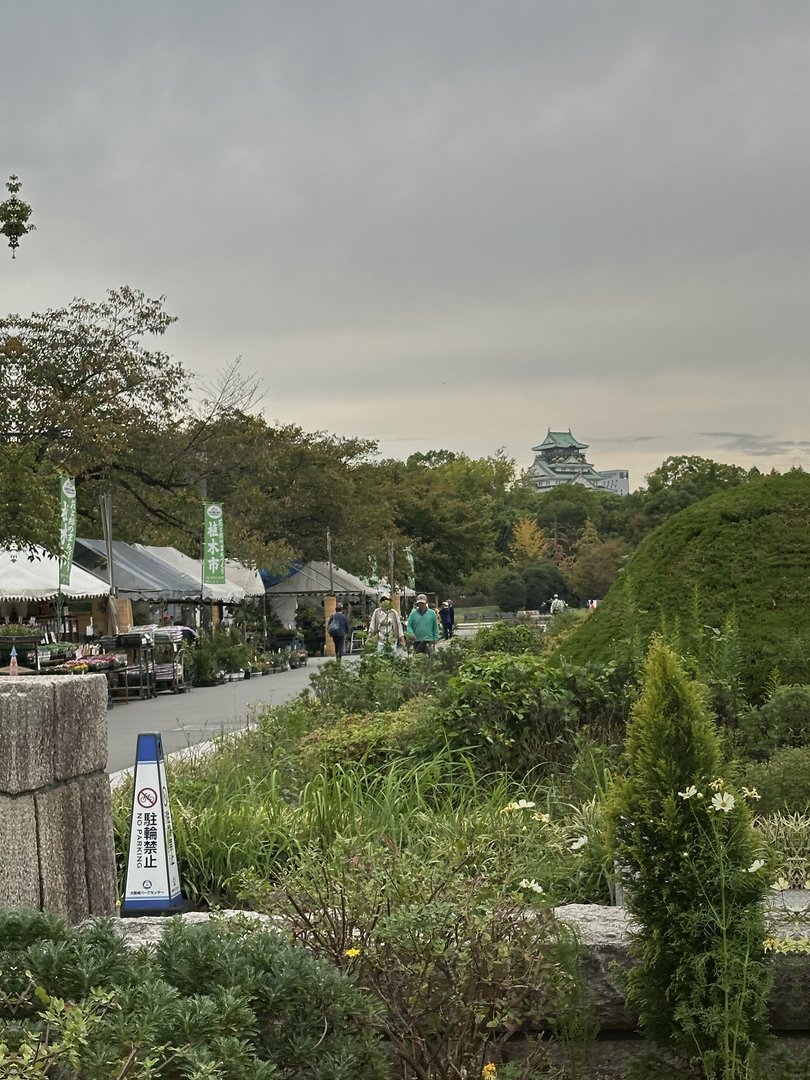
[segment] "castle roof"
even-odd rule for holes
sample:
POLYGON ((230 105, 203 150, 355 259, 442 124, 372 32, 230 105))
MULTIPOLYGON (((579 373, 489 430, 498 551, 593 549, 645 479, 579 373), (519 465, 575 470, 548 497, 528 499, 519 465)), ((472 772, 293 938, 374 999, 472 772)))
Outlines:
POLYGON ((536 453, 551 449, 568 448, 583 450, 588 449, 588 444, 583 444, 577 441, 572 434, 570 429, 566 432, 552 432, 549 428, 547 434, 542 444, 532 448, 532 452, 536 453))

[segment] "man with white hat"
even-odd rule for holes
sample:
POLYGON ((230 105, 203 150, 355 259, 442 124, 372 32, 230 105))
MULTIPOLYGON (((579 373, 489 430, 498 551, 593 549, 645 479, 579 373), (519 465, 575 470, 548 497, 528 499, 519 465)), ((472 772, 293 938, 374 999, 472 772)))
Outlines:
POLYGON ((416 596, 416 604, 408 617, 406 632, 409 638, 413 643, 414 652, 427 654, 431 651, 440 637, 438 621, 435 610, 428 607, 427 597, 423 592, 416 596))

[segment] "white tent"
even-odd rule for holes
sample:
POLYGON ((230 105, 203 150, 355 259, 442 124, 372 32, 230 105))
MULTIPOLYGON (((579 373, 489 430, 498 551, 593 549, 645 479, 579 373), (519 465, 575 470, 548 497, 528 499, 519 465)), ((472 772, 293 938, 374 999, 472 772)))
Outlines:
POLYGON ((202 585, 202 562, 186 555, 173 547, 153 546, 133 544, 134 548, 147 554, 199 582, 204 600, 229 604, 238 604, 245 598, 245 589, 233 580, 226 568, 226 585, 202 585))
POLYGON ((0 600, 18 601, 55 599, 59 593, 65 598, 81 599, 108 595, 109 587, 105 581, 75 564, 72 566, 69 584, 59 589, 59 560, 37 548, 34 559, 29 559, 28 554, 22 551, 0 551, 0 600))

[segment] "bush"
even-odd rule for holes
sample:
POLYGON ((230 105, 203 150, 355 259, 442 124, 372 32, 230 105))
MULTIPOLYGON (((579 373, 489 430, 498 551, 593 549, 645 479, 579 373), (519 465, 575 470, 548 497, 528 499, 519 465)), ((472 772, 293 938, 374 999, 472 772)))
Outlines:
POLYGON ((220 921, 195 927, 171 920, 155 953, 129 951, 109 921, 74 930, 41 913, 0 913, 0 966, 4 976, 0 1007, 0 1064, 4 1075, 31 1077, 51 1075, 70 1080, 86 1077, 160 1076, 162 1080, 218 1079, 226 1080, 355 1080, 360 1076, 382 1080, 389 1074, 377 1029, 378 1009, 351 977, 285 940, 278 932, 250 923, 220 921))
MULTIPOLYGON (((351 971, 360 985, 376 996, 385 1009, 385 1033, 405 1075, 445 1080, 481 1076, 484 1064, 509 1060, 510 1039, 527 1026, 536 1030, 556 1023, 558 1030, 578 1018, 580 1011, 574 945, 544 899, 530 889, 497 887, 468 852, 397 850, 391 842, 362 848, 339 841, 328 857, 316 848, 295 873, 287 875, 281 888, 256 886, 260 904, 316 953, 351 971)), ((508 1075, 528 1080, 547 1055, 544 1042, 522 1042, 527 1052, 508 1075)))
POLYGON ((302 765, 305 770, 311 772, 323 766, 342 765, 348 762, 362 762, 363 766, 372 768, 384 763, 392 757, 431 754, 444 741, 433 702, 426 698, 417 698, 406 703, 396 710, 344 715, 338 725, 312 731, 301 740, 299 751, 302 765))
POLYGON ((784 747, 774 752, 766 762, 750 764, 743 772, 746 786, 757 790, 760 796, 757 812, 761 815, 780 813, 810 814, 810 746, 784 747))
POLYGON ((480 774, 505 770, 511 774, 524 775, 535 768, 540 775, 569 759, 573 732, 577 721, 571 707, 571 695, 546 669, 540 659, 527 653, 512 655, 496 653, 471 657, 463 663, 457 675, 452 678, 442 704, 448 742, 451 747, 468 752, 480 774))
POLYGON ((517 623, 513 625, 502 622, 478 630, 472 641, 472 650, 481 653, 502 653, 515 655, 528 652, 538 653, 542 643, 542 632, 530 626, 517 623))
POLYGON ((757 757, 765 757, 775 749, 786 746, 797 747, 806 744, 810 728, 810 684, 777 686, 759 709, 751 708, 743 715, 740 726, 741 735, 750 754, 757 757))
POLYGON ((509 571, 494 582, 493 587, 493 596, 501 611, 517 611, 526 607, 527 587, 525 582, 520 574, 514 571, 509 571))

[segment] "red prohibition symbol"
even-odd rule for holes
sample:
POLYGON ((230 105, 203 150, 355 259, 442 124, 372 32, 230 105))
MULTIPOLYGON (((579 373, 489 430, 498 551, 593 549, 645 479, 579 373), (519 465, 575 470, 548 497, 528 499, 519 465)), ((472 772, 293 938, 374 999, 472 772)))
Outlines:
POLYGON ((137 793, 137 801, 140 806, 144 808, 152 808, 156 803, 158 798, 157 793, 154 789, 147 787, 140 789, 137 793))

